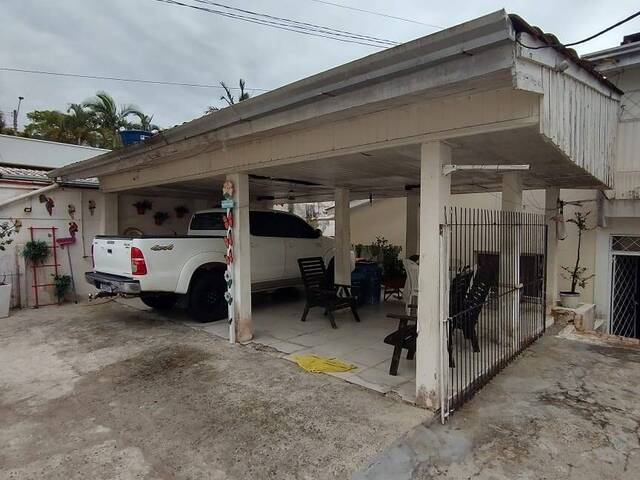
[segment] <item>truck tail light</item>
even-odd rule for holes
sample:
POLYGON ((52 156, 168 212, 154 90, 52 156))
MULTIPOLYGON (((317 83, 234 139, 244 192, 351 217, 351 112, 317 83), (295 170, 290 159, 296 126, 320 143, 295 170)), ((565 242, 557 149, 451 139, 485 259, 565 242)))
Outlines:
POLYGON ((133 275, 147 275, 147 269, 144 257, 142 251, 137 247, 131 247, 130 251, 131 255, 131 267, 133 275))

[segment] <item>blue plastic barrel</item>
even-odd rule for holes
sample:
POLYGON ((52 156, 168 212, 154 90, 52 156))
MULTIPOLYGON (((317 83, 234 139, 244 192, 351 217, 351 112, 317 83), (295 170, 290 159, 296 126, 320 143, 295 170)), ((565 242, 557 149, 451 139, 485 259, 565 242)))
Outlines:
POLYGON ((382 272, 379 266, 374 262, 358 262, 355 269, 352 273, 352 285, 358 288, 358 304, 376 304, 380 302, 381 284, 381 277, 382 272))
POLYGON ((123 145, 126 146, 145 140, 151 137, 152 133, 147 131, 139 130, 124 130, 119 132, 123 145))

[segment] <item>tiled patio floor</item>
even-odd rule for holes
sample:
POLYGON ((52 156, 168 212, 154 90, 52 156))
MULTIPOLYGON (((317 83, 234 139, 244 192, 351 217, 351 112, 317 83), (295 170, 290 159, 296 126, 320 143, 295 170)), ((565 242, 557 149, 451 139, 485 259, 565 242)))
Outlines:
MULTIPOLYGON (((291 360, 291 353, 309 353, 336 358, 356 365, 357 369, 347 372, 329 374, 349 382, 383 393, 395 392, 405 400, 411 402, 415 401, 415 360, 406 360, 404 350, 397 377, 388 374, 393 347, 383 343, 383 338, 397 327, 397 321, 387 318, 386 313, 403 312, 403 304, 396 302, 386 302, 375 305, 367 305, 359 308, 361 323, 355 322, 349 310, 335 313, 338 329, 333 329, 320 308, 311 309, 306 322, 299 321, 304 308, 304 297, 300 292, 288 290, 268 296, 256 295, 253 302, 254 343, 268 346, 284 354, 283 358, 291 360)), ((228 325, 226 320, 205 325, 188 323, 218 336, 228 338, 228 325)))

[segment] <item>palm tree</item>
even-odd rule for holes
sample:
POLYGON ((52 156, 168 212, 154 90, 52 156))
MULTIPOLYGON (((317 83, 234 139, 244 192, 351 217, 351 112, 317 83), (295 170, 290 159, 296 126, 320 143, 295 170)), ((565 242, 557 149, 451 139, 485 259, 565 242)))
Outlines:
MULTIPOLYGON (((225 90, 225 94, 219 99, 226 102, 228 106, 232 106, 238 102, 241 102, 250 98, 250 94, 245 90, 246 84, 245 80, 239 78, 239 84, 240 94, 236 103, 236 100, 232 93, 230 88, 224 82, 220 82, 220 86, 225 90)), ((209 106, 205 112, 206 114, 212 113, 220 109, 214 106, 209 106)))
POLYGON ((95 117, 99 131, 103 138, 103 145, 114 149, 120 145, 120 139, 117 133, 120 127, 130 128, 131 124, 126 118, 132 115, 139 116, 144 114, 135 106, 131 104, 121 105, 119 109, 114 99, 107 93, 103 91, 98 91, 95 97, 83 102, 83 107, 87 108, 95 117))
POLYGON ((158 126, 152 123, 153 115, 147 115, 141 112, 136 112, 135 114, 139 119, 140 123, 134 126, 141 130, 149 132, 153 130, 161 130, 158 126))
POLYGON ((96 142, 96 120, 94 114, 80 104, 76 103, 72 103, 67 110, 66 123, 69 131, 78 145, 88 144, 93 146, 96 142))

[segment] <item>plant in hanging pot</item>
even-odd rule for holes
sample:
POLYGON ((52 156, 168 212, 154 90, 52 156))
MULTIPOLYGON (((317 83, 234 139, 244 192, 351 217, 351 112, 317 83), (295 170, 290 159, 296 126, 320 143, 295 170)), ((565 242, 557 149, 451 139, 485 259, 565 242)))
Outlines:
POLYGON ((177 218, 182 218, 187 214, 189 213, 189 208, 183 205, 179 205, 174 208, 176 215, 177 218))
POLYGON ((26 242, 24 246, 22 251, 22 255, 25 259, 33 264, 41 263, 48 257, 49 253, 49 249, 48 245, 45 241, 41 240, 31 240, 26 242))
POLYGON ((581 250, 583 233, 592 229, 587 226, 587 219, 590 213, 589 211, 585 213, 579 212, 574 212, 574 217, 566 222, 576 225, 578 232, 576 261, 573 267, 564 266, 560 266, 567 274, 562 274, 563 278, 571 281, 571 290, 559 292, 560 296, 561 305, 566 308, 577 308, 580 300, 580 294, 577 289, 579 288, 584 289, 589 281, 596 275, 586 275, 588 268, 581 266, 581 250))
POLYGON ((154 213, 154 218, 153 216, 156 225, 160 226, 161 225, 169 218, 169 214, 167 212, 159 211, 154 213))
POLYGON ((145 199, 146 200, 140 200, 134 203, 133 205, 136 209, 138 214, 143 216, 146 212, 146 211, 151 209, 153 204, 149 201, 145 199))
MULTIPOLYGON (((12 235, 19 233, 21 225, 20 220, 10 220, 12 221, 7 221, 0 224, 0 251, 5 251, 7 245, 13 243, 12 235)), ((8 317, 9 313, 11 296, 12 285, 6 282, 6 275, 0 281, 0 318, 8 317)))

